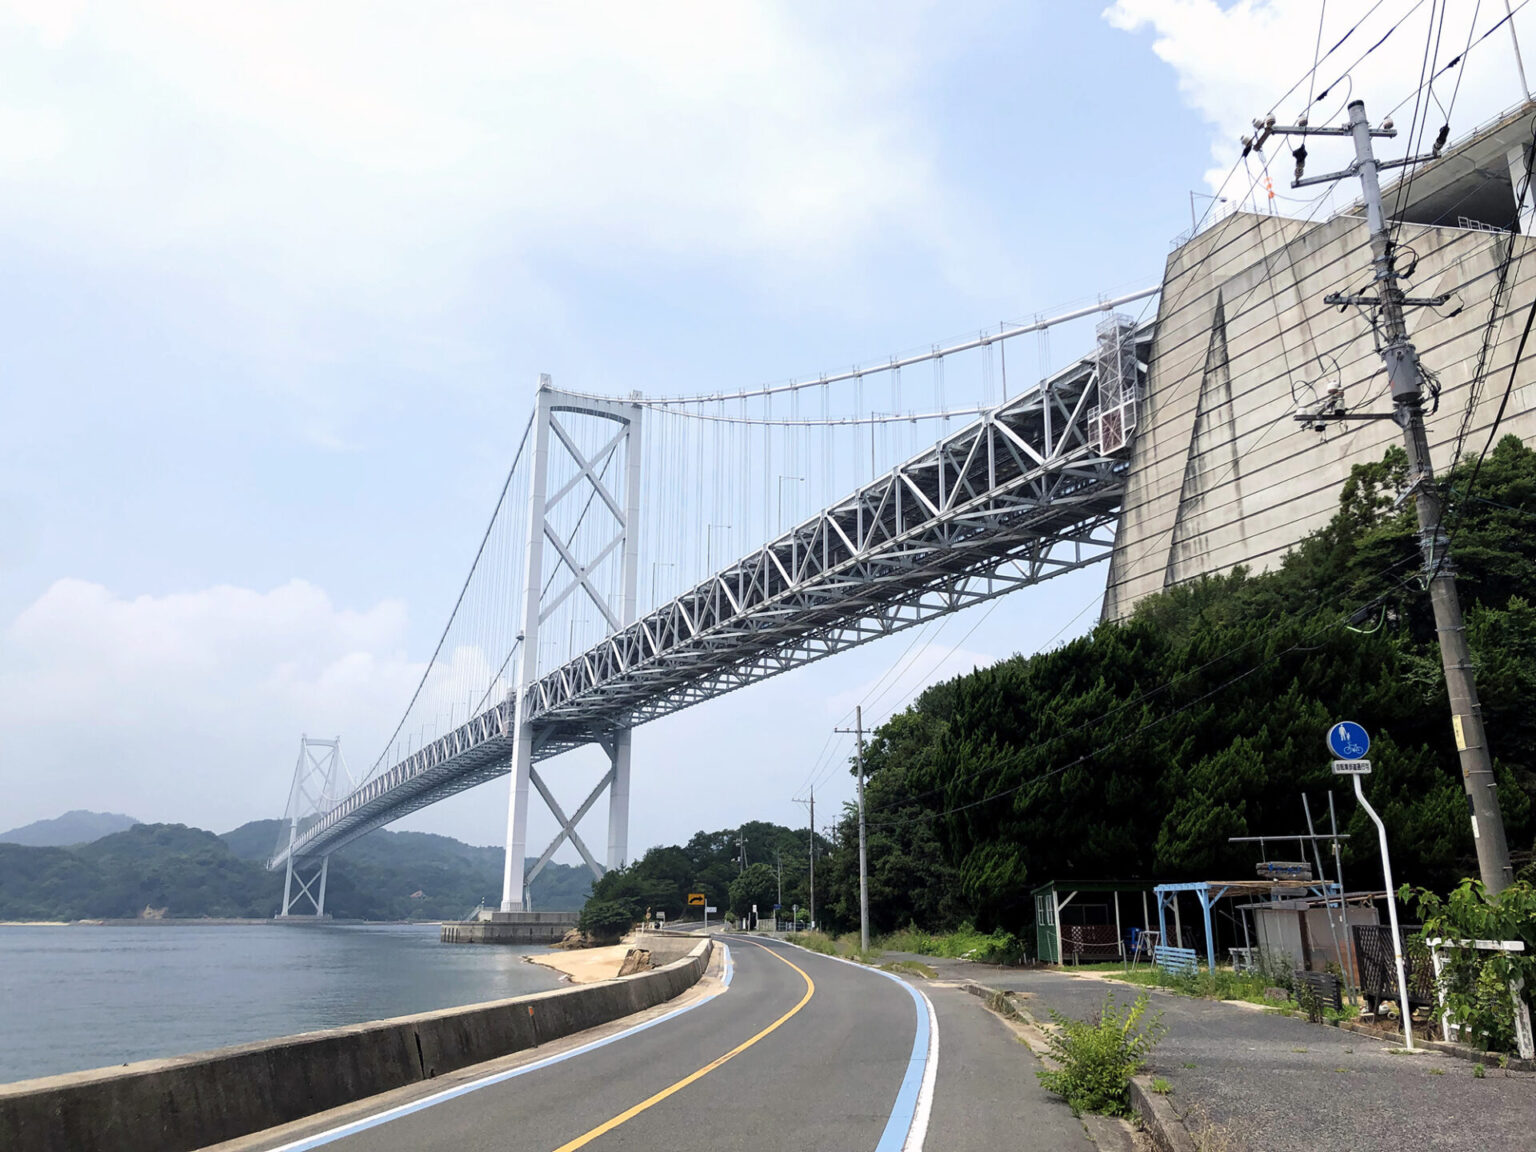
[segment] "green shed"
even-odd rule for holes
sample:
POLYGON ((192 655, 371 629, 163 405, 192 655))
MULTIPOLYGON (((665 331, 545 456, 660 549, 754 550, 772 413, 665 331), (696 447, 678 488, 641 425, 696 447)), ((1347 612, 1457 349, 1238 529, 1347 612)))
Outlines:
POLYGON ((1149 926, 1152 885, 1132 882, 1052 880, 1032 890, 1035 908, 1036 956, 1041 963, 1057 963, 1124 959, 1128 953, 1128 936, 1132 930, 1142 930, 1149 926))

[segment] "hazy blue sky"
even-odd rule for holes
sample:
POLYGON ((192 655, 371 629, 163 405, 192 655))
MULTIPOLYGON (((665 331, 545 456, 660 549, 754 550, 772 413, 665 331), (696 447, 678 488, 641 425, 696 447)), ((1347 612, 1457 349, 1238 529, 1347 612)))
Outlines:
MULTIPOLYGON (((603 4, 109 4, 0 2, 0 514, 0 828, 82 806, 223 829, 282 810, 299 736, 374 731, 398 714, 452 602, 543 371, 570 388, 616 394, 697 392, 813 373, 1158 281, 1172 236, 1189 226, 1190 190, 1210 192, 1236 158, 1235 136, 1311 67, 1318 4, 1160 0, 1083 3, 603 4)), ((647 727, 635 737, 634 848, 752 819, 803 820, 794 803, 836 723, 910 645, 897 637, 647 727)), ((912 650, 910 670, 868 710, 878 721, 920 684, 1088 628, 1104 576, 1093 570, 1008 600, 962 644, 975 619, 961 616, 912 650)), ((1354 92, 1384 110, 1416 85, 1428 13, 1420 9, 1353 76, 1354 92)), ((1503 31, 1475 54, 1452 118, 1456 136, 1521 97, 1503 31)), ((498 782, 414 816, 403 825, 499 842, 507 789, 498 782)), ((1413 5, 1388 0, 1318 77, 1321 88, 1413 5)), ((1467 34, 1472 4, 1450 4, 1442 61, 1467 34)), ((1330 5, 1324 48, 1368 6, 1330 5)), ((550 772, 574 796, 592 769, 580 760, 550 772)), ((1050 349, 1058 363, 1088 347, 1083 333, 1050 349)), ((819 793, 829 804, 852 791, 836 772, 819 793)), ((355 764, 378 750, 348 746, 355 764)))

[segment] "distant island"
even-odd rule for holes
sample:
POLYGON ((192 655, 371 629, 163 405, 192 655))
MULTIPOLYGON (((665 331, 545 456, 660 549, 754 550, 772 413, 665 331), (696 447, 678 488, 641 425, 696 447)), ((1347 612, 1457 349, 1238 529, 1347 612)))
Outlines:
POLYGON ((40 820, 0 833, 0 844, 7 843, 36 847, 62 847, 89 843, 108 835, 126 830, 143 822, 126 815, 79 810, 74 810, 52 819, 40 820))
MULTIPOLYGON (((221 835, 179 824, 142 824, 114 814, 71 812, 54 820, 36 822, 0 836, 0 921, 135 919, 268 918, 280 906, 284 874, 265 871, 264 863, 278 839, 281 820, 256 820, 221 835), (91 829, 105 825, 111 831, 91 836, 91 829)), ((339 850, 331 859, 325 908, 334 918, 376 921, 461 919, 481 902, 499 900, 504 856, 502 848, 472 846, 443 835, 378 830, 339 850)), ((583 907, 593 880, 586 868, 549 863, 534 883, 530 894, 535 909, 574 910, 583 907)))

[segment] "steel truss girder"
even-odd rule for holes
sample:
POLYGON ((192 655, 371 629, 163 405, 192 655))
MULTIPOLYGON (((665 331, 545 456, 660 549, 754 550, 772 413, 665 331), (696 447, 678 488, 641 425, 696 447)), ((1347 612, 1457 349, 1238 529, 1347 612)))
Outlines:
MULTIPOLYGON (((1107 456, 1091 443, 1088 415, 1097 389, 1092 356, 967 425, 841 502, 802 523, 525 688, 522 702, 536 735, 531 758, 536 762, 805 664, 1109 557, 1124 490, 1130 446, 1107 456)), ((349 794, 292 844, 295 858, 317 856, 426 805, 509 772, 512 743, 512 703, 503 700, 349 794)), ((1151 337, 1150 323, 1136 333, 1143 374, 1151 337)), ((287 852, 275 856, 269 866, 282 867, 287 852)))

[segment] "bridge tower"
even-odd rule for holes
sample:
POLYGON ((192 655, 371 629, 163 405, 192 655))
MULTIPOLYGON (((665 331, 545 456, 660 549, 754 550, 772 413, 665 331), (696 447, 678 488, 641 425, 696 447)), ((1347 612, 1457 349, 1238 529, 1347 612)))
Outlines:
POLYGON ((329 740, 308 738, 306 734, 302 738, 286 815, 286 835, 280 834, 277 851, 287 850, 287 868, 281 909, 277 918, 285 919, 296 915, 323 918, 328 870, 329 852, 318 860, 294 860, 293 844, 309 825, 333 808, 355 786, 341 753, 339 736, 329 740), (306 900, 312 910, 295 914, 293 907, 306 900))
POLYGON ((529 720, 530 695, 539 679, 540 627, 567 599, 578 595, 599 615, 610 636, 635 621, 637 612, 641 446, 641 405, 575 395, 555 390, 549 376, 541 374, 534 417, 522 624, 518 672, 508 713, 514 729, 501 912, 527 911, 527 889, 564 841, 570 840, 595 877, 627 863, 631 728, 617 725, 598 739, 609 759, 609 770, 569 818, 533 765, 534 752, 555 732, 529 720), (555 817, 561 829, 530 870, 525 870, 530 784, 555 817), (576 829, 604 792, 608 793, 608 841, 604 863, 599 863, 576 829), (612 425, 594 452, 583 447, 584 439, 571 433, 575 421, 596 419, 612 425), (621 567, 616 598, 592 573, 617 552, 621 567), (573 529, 564 533, 551 522, 551 514, 565 502, 585 506, 573 529), (564 480, 550 493, 551 463, 558 463, 564 480))

